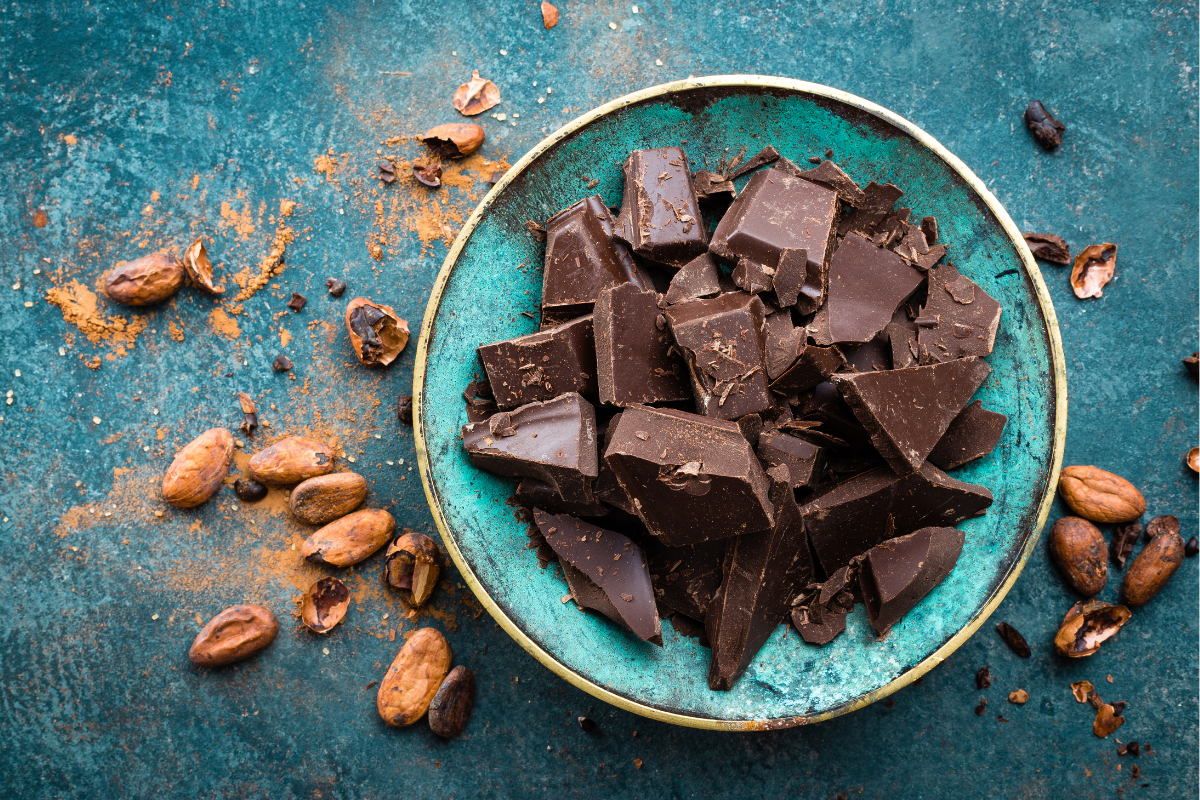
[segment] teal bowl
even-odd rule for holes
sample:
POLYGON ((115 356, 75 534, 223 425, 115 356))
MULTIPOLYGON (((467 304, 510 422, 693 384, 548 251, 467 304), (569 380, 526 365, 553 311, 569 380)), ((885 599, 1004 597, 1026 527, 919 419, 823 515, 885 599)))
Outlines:
POLYGON ((1013 585, 1037 540, 1053 499, 1066 433, 1066 377, 1056 317, 1038 268, 1007 212, 968 168, 927 133, 887 109, 828 87, 779 78, 740 75, 698 78, 652 87, 610 102, 571 122, 532 149, 494 187, 461 230, 436 281, 423 321, 414 380, 416 442, 420 473, 442 541, 474 594, 503 628, 539 661, 577 687, 609 703, 649 717, 694 727, 735 730, 779 728, 818 721, 860 708, 908 684, 941 662, 979 628, 1013 585), (991 456, 957 470, 954 477, 989 487, 996 499, 986 515, 961 524, 967 538, 957 569, 879 642, 860 606, 850 615, 846 633, 825 647, 810 646, 781 624, 732 691, 715 693, 706 685, 709 651, 665 623, 662 648, 642 642, 597 615, 560 601, 568 588, 557 565, 540 569, 510 498, 515 482, 474 469, 461 447, 460 428, 467 421, 462 391, 482 371, 474 354, 477 345, 535 332, 544 252, 524 228, 596 191, 611 206, 621 203, 622 163, 629 150, 682 144, 693 165, 713 164, 745 147, 749 156, 768 143, 797 163, 832 148, 837 163, 857 181, 893 182, 906 192, 901 202, 916 216, 935 215, 952 263, 1004 305, 1001 326, 990 362, 994 372, 977 394, 985 406, 1009 417, 1003 438, 991 456), (590 191, 581 175, 600 181, 590 191))

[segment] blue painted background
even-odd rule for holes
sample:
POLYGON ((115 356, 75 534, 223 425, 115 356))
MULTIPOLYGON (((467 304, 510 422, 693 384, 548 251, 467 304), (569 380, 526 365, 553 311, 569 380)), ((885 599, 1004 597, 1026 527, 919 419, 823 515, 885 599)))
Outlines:
MULTIPOLYGON (((1071 598, 1041 550, 996 614, 1025 632, 1035 656, 1020 661, 986 628, 921 683, 863 711, 812 728, 763 734, 719 734, 673 728, 610 709, 564 684, 518 648, 448 575, 428 614, 396 624, 403 611, 379 585, 377 560, 348 572, 356 600, 342 630, 317 642, 291 620, 290 544, 305 534, 278 507, 231 510, 229 490, 203 510, 155 517, 154 483, 179 445, 213 424, 237 424, 234 390, 253 392, 276 431, 309 431, 338 439, 403 526, 432 529, 412 463, 412 434, 395 423, 390 403, 411 384, 412 350, 384 373, 354 367, 340 320, 344 304, 321 294, 325 277, 337 274, 417 325, 446 247, 404 227, 421 209, 384 212, 392 253, 376 263, 365 245, 376 224, 371 168, 385 140, 457 118, 447 100, 475 67, 502 87, 504 124, 488 116, 487 158, 513 160, 565 120, 630 90, 691 74, 747 72, 795 77, 838 87, 891 108, 927 130, 984 178, 1021 228, 1059 233, 1073 245, 1118 242, 1118 277, 1099 300, 1075 301, 1062 268, 1043 266, 1062 327, 1072 393, 1066 463, 1090 463, 1122 473, 1146 493, 1150 514, 1177 513, 1188 536, 1197 533, 1196 480, 1181 460, 1197 439, 1197 391, 1178 361, 1197 347, 1197 4, 1191 3, 711 3, 566 4, 557 29, 543 31, 535 3, 223 3, 0 2, 0 331, 1 389, 14 391, 0 423, 0 553, 6 622, 0 633, 0 794, 16 797, 426 797, 694 797, 738 794, 873 797, 1187 797, 1197 791, 1197 561, 1188 560, 1169 586, 1095 657, 1065 664, 1050 655, 1050 639, 1071 598), (214 303, 190 290, 153 315, 123 356, 111 341, 92 342, 44 298, 75 279, 88 287, 114 261, 203 233, 227 277, 266 255, 282 198, 298 201, 286 268, 236 316, 240 337, 222 337, 206 321, 214 303), (378 722, 370 683, 397 648, 384 633, 427 623, 445 629, 459 662, 478 670, 479 704, 463 739, 441 743, 422 725, 396 732, 378 722), (184 656, 200 617, 249 598, 273 604, 283 623, 279 640, 257 661, 213 675, 194 671, 184 656), (1092 735, 1090 710, 1074 703, 1067 686, 1083 677, 1130 708, 1117 738, 1150 742, 1155 752, 1133 760, 1092 735), (1031 142, 1019 114, 1037 96, 1069 125, 1063 148, 1046 155, 1031 142), (285 326, 296 381, 269 371, 285 326), (293 289, 311 298, 304 314, 278 317, 293 289), (339 167, 329 180, 313 164, 332 148, 339 167), (987 663, 998 680, 978 693, 972 676, 987 663), (1032 695, 1020 708, 1003 699, 1018 686, 1032 695), (591 736, 573 723, 580 713, 599 722, 591 736)), ((449 189, 450 205, 469 211, 479 186, 449 189)), ((100 303, 105 317, 132 316, 100 303)), ((1116 598, 1117 574, 1101 597, 1116 598)))

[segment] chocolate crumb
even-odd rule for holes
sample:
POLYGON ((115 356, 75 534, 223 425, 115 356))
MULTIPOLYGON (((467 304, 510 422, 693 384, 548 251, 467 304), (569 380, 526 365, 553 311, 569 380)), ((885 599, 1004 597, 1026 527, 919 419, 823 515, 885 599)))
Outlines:
POLYGON ((1010 649, 1021 658, 1027 658, 1031 657, 1031 649, 1023 636, 1014 628, 1006 622, 1000 622, 997 626, 997 631, 1001 638, 1010 649))
POLYGON ((814 164, 818 164, 822 163, 823 159, 818 156, 812 156, 807 159, 808 162, 814 164))
POLYGON ((1200 381, 1200 352, 1194 352, 1191 356, 1181 359, 1192 379, 1200 381))
POLYGON ((986 698, 980 700, 980 702, 975 709, 975 713, 977 716, 981 716, 985 713, 988 702, 986 698))
POLYGON ((992 677, 989 666, 986 665, 977 671, 975 678, 977 689, 981 690, 990 687, 992 684, 992 677))
POLYGON ((413 400, 412 396, 406 395, 398 396, 397 403, 397 410, 396 408, 397 417, 402 423, 410 427, 413 425, 413 400))
POLYGON ((1114 716, 1121 716, 1123 712, 1128 705, 1126 701, 1118 701, 1111 704, 1113 711, 1114 716))
POLYGON ((1023 114, 1025 121, 1037 142, 1046 150, 1053 150, 1059 147, 1062 141, 1062 136, 1065 131, 1065 125, 1053 117, 1040 101, 1032 100, 1023 114))
POLYGON ((545 228, 531 219, 524 224, 526 229, 537 242, 545 242, 547 238, 547 233, 545 228))
POLYGON ((884 706, 889 709, 895 707, 895 700, 889 699, 884 702, 884 706))
POLYGON ((1006 723, 1010 720, 1008 720, 1001 715, 997 715, 997 720, 1002 723, 1006 723))
POLYGON ((330 277, 327 279, 325 284, 330 295, 334 297, 341 297, 347 287, 346 282, 340 279, 330 277))
POLYGON ((287 302, 287 307, 297 313, 303 310, 307 302, 306 298, 297 292, 293 292, 291 299, 287 302))
POLYGON ((284 354, 277 355, 272 364, 273 368, 276 372, 285 372, 290 370, 294 367, 292 361, 284 354))
POLYGON ((587 183, 586 188, 590 190, 596 188, 599 183, 599 179, 593 179, 587 183))
POLYGON ((1119 755, 1126 755, 1139 756, 1141 752, 1141 749, 1138 741, 1134 740, 1122 745, 1118 746, 1117 751, 1119 755))

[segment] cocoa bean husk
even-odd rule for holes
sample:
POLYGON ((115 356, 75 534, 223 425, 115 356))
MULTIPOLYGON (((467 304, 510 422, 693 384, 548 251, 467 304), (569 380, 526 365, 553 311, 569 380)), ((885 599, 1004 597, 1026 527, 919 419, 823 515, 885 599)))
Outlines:
POLYGON ((335 577, 325 577, 313 583, 301 598, 300 607, 302 621, 310 629, 319 634, 326 634, 343 619, 348 609, 350 601, 349 590, 342 581, 335 577))
POLYGON ((210 294, 217 295, 223 294, 225 290, 225 285, 215 286, 213 282, 213 271, 202 238, 198 238, 185 252, 183 260, 183 266, 192 284, 210 294))
POLYGON ((404 349, 410 337, 408 325, 390 306, 375 303, 367 298, 358 297, 348 303, 345 317, 351 343, 357 358, 366 366, 386 366, 392 363, 404 349))
POLYGON ((1116 634, 1119 630, 1131 617, 1131 613, 1127 607, 1120 605, 1116 606, 1092 599, 1077 603, 1067 613, 1054 641, 1056 651, 1063 656, 1073 658, 1092 656, 1099 650, 1102 643, 1116 634))

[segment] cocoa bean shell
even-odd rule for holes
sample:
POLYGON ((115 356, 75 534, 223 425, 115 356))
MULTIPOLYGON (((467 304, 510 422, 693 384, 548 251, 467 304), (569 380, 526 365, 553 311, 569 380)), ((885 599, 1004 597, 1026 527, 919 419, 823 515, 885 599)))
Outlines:
POLYGON ((428 719, 431 730, 440 737, 449 738, 457 736, 465 727, 470 717, 473 707, 475 692, 475 684, 473 672, 465 666, 460 665, 453 668, 443 681, 434 696, 428 708, 428 719))
POLYGON ((351 512, 363 503, 368 493, 368 482, 360 475, 349 471, 318 476, 303 481, 292 490, 289 500, 289 505, 294 515, 303 522, 320 525, 333 521, 351 512))
POLYGON ((350 597, 348 589, 342 581, 335 577, 326 577, 313 583, 302 597, 300 605, 301 619, 306 626, 317 633, 326 634, 343 619, 349 607, 350 597))
POLYGON ((1063 576, 1075 591, 1087 597, 1095 596, 1105 587, 1107 579, 1106 546, 1103 535, 1099 529, 1086 520, 1079 517, 1063 517, 1053 525, 1049 538, 1050 551, 1063 576))
POLYGON ((249 462, 249 470, 252 477, 264 484, 273 485, 295 484, 307 479, 332 472, 335 466, 334 450, 325 443, 307 437, 288 437, 257 453, 249 462))
POLYGON ((443 563, 442 555, 436 544, 426 535, 407 530, 404 534, 396 539, 388 548, 385 558, 385 580, 399 592, 406 602, 413 606, 423 605, 430 597, 436 586, 443 563))
POLYGON ((192 508, 205 502, 217 493, 228 471, 234 447, 232 434, 225 428, 213 428, 203 433, 180 450, 164 475, 162 485, 164 501, 178 508, 192 508))
POLYGON ((1070 508, 1079 516, 1096 523, 1125 523, 1139 519, 1145 511, 1146 505, 1143 494, 1128 481, 1114 474, 1093 466, 1068 466, 1061 471, 1058 487, 1059 493, 1070 508))
POLYGON ((1090 656, 1098 652, 1101 644, 1116 634, 1131 617, 1129 609, 1121 605, 1113 605, 1094 599, 1075 604, 1067 613, 1054 641, 1056 651, 1064 657, 1075 658, 1090 656))
POLYGON ((1168 529, 1158 533, 1145 546, 1129 567, 1121 588, 1123 596, 1130 605, 1141 606, 1158 594, 1179 567, 1184 557, 1184 543, 1179 534, 1168 529))
POLYGON ((394 531, 395 523, 391 514, 381 509, 366 509, 351 513, 317 530, 305 541, 301 549, 302 556, 311 562, 340 567, 352 565, 363 561, 386 544, 394 531))
POLYGON ((104 291, 113 301, 132 306, 144 306, 162 302, 174 295, 183 284, 185 273, 183 264, 172 252, 160 251, 114 267, 106 274, 104 280, 104 291))
POLYGON ((359 297, 350 301, 345 312, 346 324, 353 350, 361 363, 368 366, 386 366, 393 362, 403 350, 410 337, 409 325, 390 306, 376 303, 366 298, 359 297))
POLYGON ((401 727, 413 724, 425 714, 434 696, 442 684, 449 670, 452 656, 450 646, 440 632, 432 628, 423 628, 414 632, 405 643, 381 680, 377 695, 377 710, 384 722, 390 726, 401 727))
POLYGON ((188 653, 189 659, 198 666, 219 667, 249 658, 270 645, 277 635, 279 626, 277 618, 268 608, 254 604, 242 604, 225 609, 210 620, 197 635, 188 653))
POLYGON ((485 137, 485 130, 478 125, 469 123, 449 123, 432 127, 421 137, 421 141, 441 158, 461 158, 476 152, 483 144, 485 137))

